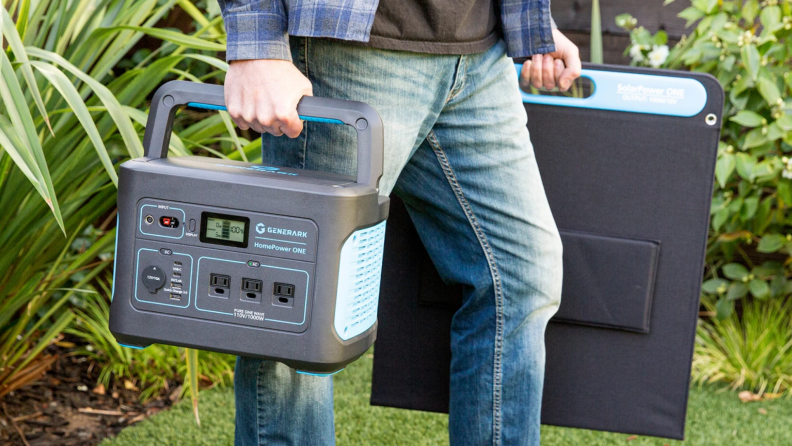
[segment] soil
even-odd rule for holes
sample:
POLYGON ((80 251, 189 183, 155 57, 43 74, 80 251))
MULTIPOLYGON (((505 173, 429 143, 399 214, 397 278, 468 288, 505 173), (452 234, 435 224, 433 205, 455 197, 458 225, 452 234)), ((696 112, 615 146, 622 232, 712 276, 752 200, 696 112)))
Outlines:
MULTIPOLYGON (((43 378, 11 393, 2 398, 0 412, 0 444, 17 446, 96 445, 107 437, 113 437, 122 429, 169 407, 173 402, 166 396, 155 399, 144 405, 140 404, 138 388, 126 389, 122 382, 108 389, 97 385, 99 367, 88 358, 70 355, 68 349, 50 345, 46 353, 58 355, 58 359, 43 378)), ((174 389, 179 383, 173 383, 174 389)))

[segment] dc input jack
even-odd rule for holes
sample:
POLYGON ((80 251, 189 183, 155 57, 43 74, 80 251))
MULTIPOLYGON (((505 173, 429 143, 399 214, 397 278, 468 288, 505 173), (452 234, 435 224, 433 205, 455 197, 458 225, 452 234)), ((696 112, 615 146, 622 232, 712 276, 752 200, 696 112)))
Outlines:
POLYGON ((154 218, 152 215, 147 215, 145 218, 145 220, 146 224, 150 225, 153 224, 155 219, 154 218))

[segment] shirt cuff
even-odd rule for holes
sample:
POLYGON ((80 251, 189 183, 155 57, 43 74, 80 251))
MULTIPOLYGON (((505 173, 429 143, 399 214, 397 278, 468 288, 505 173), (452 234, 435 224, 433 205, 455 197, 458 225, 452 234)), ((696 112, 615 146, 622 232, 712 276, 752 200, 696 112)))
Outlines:
POLYGON ((276 59, 292 61, 289 39, 282 15, 269 12, 257 11, 228 12, 224 16, 224 22, 227 33, 227 39, 226 60, 230 62, 234 60, 267 59, 276 59))

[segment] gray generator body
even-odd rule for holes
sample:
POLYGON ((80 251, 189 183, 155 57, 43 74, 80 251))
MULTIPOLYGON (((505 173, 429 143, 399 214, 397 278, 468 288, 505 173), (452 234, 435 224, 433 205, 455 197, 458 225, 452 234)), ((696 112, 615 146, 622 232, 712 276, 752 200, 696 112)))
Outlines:
POLYGON ((351 125, 358 133, 358 177, 269 166, 196 156, 167 158, 167 151, 174 112, 183 105, 209 109, 224 109, 223 87, 176 81, 161 86, 153 98, 144 141, 145 157, 122 163, 119 177, 117 238, 110 328, 119 343, 136 348, 159 343, 276 360, 300 371, 321 374, 337 372, 364 353, 376 339, 378 302, 388 198, 379 195, 378 184, 382 171, 382 124, 378 113, 363 103, 304 97, 297 110, 305 120, 351 125))

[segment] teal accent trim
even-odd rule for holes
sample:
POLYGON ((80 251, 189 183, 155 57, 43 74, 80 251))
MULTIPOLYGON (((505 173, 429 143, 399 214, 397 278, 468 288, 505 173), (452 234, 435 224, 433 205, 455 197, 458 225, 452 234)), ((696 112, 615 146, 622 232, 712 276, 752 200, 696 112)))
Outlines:
MULTIPOLYGON (((590 79, 594 86, 594 92, 588 98, 575 98, 563 96, 537 95, 521 92, 523 103, 618 111, 624 112, 687 117, 695 116, 703 110, 707 102, 707 91, 698 80, 670 75, 664 76, 583 69, 581 76, 590 79)), ((518 76, 522 68, 522 64, 515 64, 518 76)))
MULTIPOLYGON (((144 218, 143 213, 143 209, 146 207, 153 207, 157 208, 157 205, 145 204, 140 207, 139 224, 139 230, 142 234, 150 236, 168 238, 175 239, 179 239, 183 238, 184 234, 184 224, 186 219, 186 215, 184 211, 179 208, 169 207, 169 210, 177 210, 182 212, 182 233, 179 237, 147 233, 142 230, 142 223, 144 218)), ((157 223, 155 220, 155 224, 157 223)))
POLYGON ((324 123, 339 125, 344 125, 344 122, 340 120, 336 119, 324 118, 305 116, 300 115, 299 118, 305 121, 324 123))
MULTIPOLYGON (((307 116, 300 115, 299 118, 305 121, 325 123, 339 125, 343 125, 346 124, 342 121, 337 119, 323 118, 307 116)), ((189 102, 187 106, 195 108, 205 109, 210 110, 218 110, 227 111, 227 107, 223 106, 193 102, 189 102)))
POLYGON ((322 377, 329 377, 341 372, 342 371, 346 369, 341 369, 335 372, 323 374, 324 373, 315 373, 296 370, 297 374, 313 376, 322 377))
POLYGON ((120 221, 118 212, 117 215, 116 230, 115 239, 114 252, 113 275, 113 281, 111 291, 111 303, 113 299, 115 292, 116 272, 118 245, 119 221, 120 221))
POLYGON ((227 111, 227 108, 224 106, 208 104, 195 102, 190 102, 186 105, 190 107, 211 110, 218 110, 227 111))
POLYGON ((148 347, 149 346, 136 346, 124 344, 119 343, 119 345, 123 347, 128 348, 139 350, 142 350, 148 347))
MULTIPOLYGON (((159 253, 159 251, 154 249, 146 248, 140 248, 137 253, 136 263, 135 282, 135 287, 134 296, 137 301, 144 303, 167 306, 179 308, 185 308, 189 307, 190 303, 190 294, 189 289, 187 295, 188 299, 186 305, 177 305, 166 303, 145 300, 143 299, 139 299, 137 293, 138 289, 139 277, 139 257, 141 251, 149 251, 159 253)), ((180 255, 189 257, 191 259, 190 266, 190 275, 193 259, 192 255, 181 253, 174 252, 170 255, 180 255)), ((189 280, 190 284, 191 282, 192 276, 189 280)))

